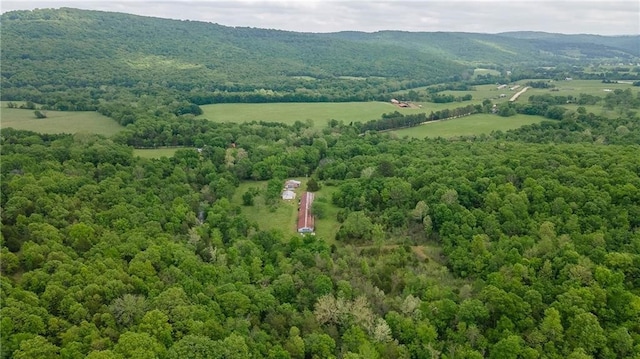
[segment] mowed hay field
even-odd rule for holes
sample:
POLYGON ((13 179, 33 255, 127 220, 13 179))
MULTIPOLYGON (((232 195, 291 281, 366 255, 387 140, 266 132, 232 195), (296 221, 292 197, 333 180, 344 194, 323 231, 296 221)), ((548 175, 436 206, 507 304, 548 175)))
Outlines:
POLYGON ((18 109, 2 107, 0 110, 0 128, 13 128, 23 130, 28 130, 40 133, 47 133, 51 134, 60 133, 93 133, 103 135, 109 137, 125 128, 112 119, 95 112, 46 111, 47 118, 41 119, 37 119, 34 114, 34 110, 18 109))
POLYGON ((391 131, 401 137, 407 136, 416 138, 435 137, 449 138, 459 136, 463 136, 489 134, 493 131, 504 131, 521 127, 527 125, 540 122, 546 119, 540 116, 517 115, 509 117, 503 117, 493 114, 477 114, 450 120, 437 121, 414 127, 391 131))
POLYGON ((203 114, 197 117, 217 122, 230 122, 241 123, 254 121, 277 122, 293 125, 297 120, 304 123, 308 120, 313 121, 313 128, 325 128, 331 119, 342 121, 347 124, 351 122, 365 122, 381 118, 382 114, 397 111, 404 114, 412 114, 431 111, 425 108, 410 109, 406 108, 400 108, 390 103, 380 102, 332 102, 328 103, 275 103, 253 104, 218 104, 201 106, 203 114))

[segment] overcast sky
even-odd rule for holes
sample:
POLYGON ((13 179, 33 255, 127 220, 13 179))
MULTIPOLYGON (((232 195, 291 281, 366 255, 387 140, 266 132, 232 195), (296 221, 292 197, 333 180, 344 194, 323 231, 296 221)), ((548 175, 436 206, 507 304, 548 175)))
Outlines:
POLYGON ((456 31, 494 33, 521 30, 554 32, 570 34, 582 33, 607 35, 640 34, 640 0, 542 0, 517 1, 453 0, 407 0, 366 1, 360 0, 343 1, 333 0, 274 0, 270 1, 250 0, 175 0, 171 1, 123 0, 3 0, 0 4, 2 12, 21 9, 69 7, 119 12, 172 19, 185 19, 217 23, 223 25, 287 30, 301 32, 331 32, 349 30, 372 32, 382 30, 426 31, 456 31))

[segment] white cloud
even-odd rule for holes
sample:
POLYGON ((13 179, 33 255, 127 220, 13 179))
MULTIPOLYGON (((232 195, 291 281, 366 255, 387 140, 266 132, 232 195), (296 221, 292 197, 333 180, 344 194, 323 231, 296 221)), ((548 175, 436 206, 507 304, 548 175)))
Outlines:
POLYGON ((2 12, 19 9, 70 7, 121 12, 157 17, 212 22, 223 25, 279 29, 304 32, 330 32, 348 30, 373 32, 383 30, 426 31, 461 31, 494 33, 506 31, 541 31, 567 33, 618 34, 640 34, 640 2, 636 0, 560 0, 555 1, 445 0, 348 1, 332 0, 327 1, 307 0, 218 0, 185 0, 159 1, 137 0, 94 1, 78 0, 2 0, 2 12))

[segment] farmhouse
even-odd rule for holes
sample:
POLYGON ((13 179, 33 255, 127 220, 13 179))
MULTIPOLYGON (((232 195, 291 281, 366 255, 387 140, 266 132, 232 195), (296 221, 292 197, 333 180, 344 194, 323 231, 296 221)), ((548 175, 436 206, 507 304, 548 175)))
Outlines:
POLYGON ((296 180, 287 180, 285 183, 285 188, 289 190, 296 188, 298 188, 301 184, 301 182, 296 180))
POLYGON ((311 192, 304 192, 301 198, 298 215, 298 219, 297 230, 300 233, 313 233, 315 228, 314 227, 314 218, 311 212, 311 206, 313 202, 314 198, 314 194, 311 192))

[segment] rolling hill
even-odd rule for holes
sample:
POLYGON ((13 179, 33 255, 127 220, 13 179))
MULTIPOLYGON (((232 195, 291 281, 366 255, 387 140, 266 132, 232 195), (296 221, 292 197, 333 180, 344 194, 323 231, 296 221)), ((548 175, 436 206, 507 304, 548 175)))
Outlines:
POLYGON ((391 92, 460 78, 476 67, 508 68, 599 61, 628 62, 638 60, 640 36, 610 37, 586 35, 567 35, 527 32, 498 34, 382 31, 373 33, 343 32, 323 34, 224 26, 212 23, 163 19, 120 13, 61 8, 2 13, 1 74, 2 100, 48 103, 53 109, 96 110, 100 104, 128 93, 130 97, 167 95, 171 98, 198 104, 229 102, 365 101, 386 99, 391 92))
POLYGON ((410 49, 417 49, 425 53, 436 54, 465 64, 522 65, 552 65, 562 62, 601 61, 613 60, 627 62, 636 60, 640 55, 640 36, 608 36, 586 35, 569 35, 538 32, 516 32, 493 34, 443 32, 423 32, 381 31, 373 33, 351 32, 342 32, 330 34, 335 38, 373 44, 394 44, 410 49))

